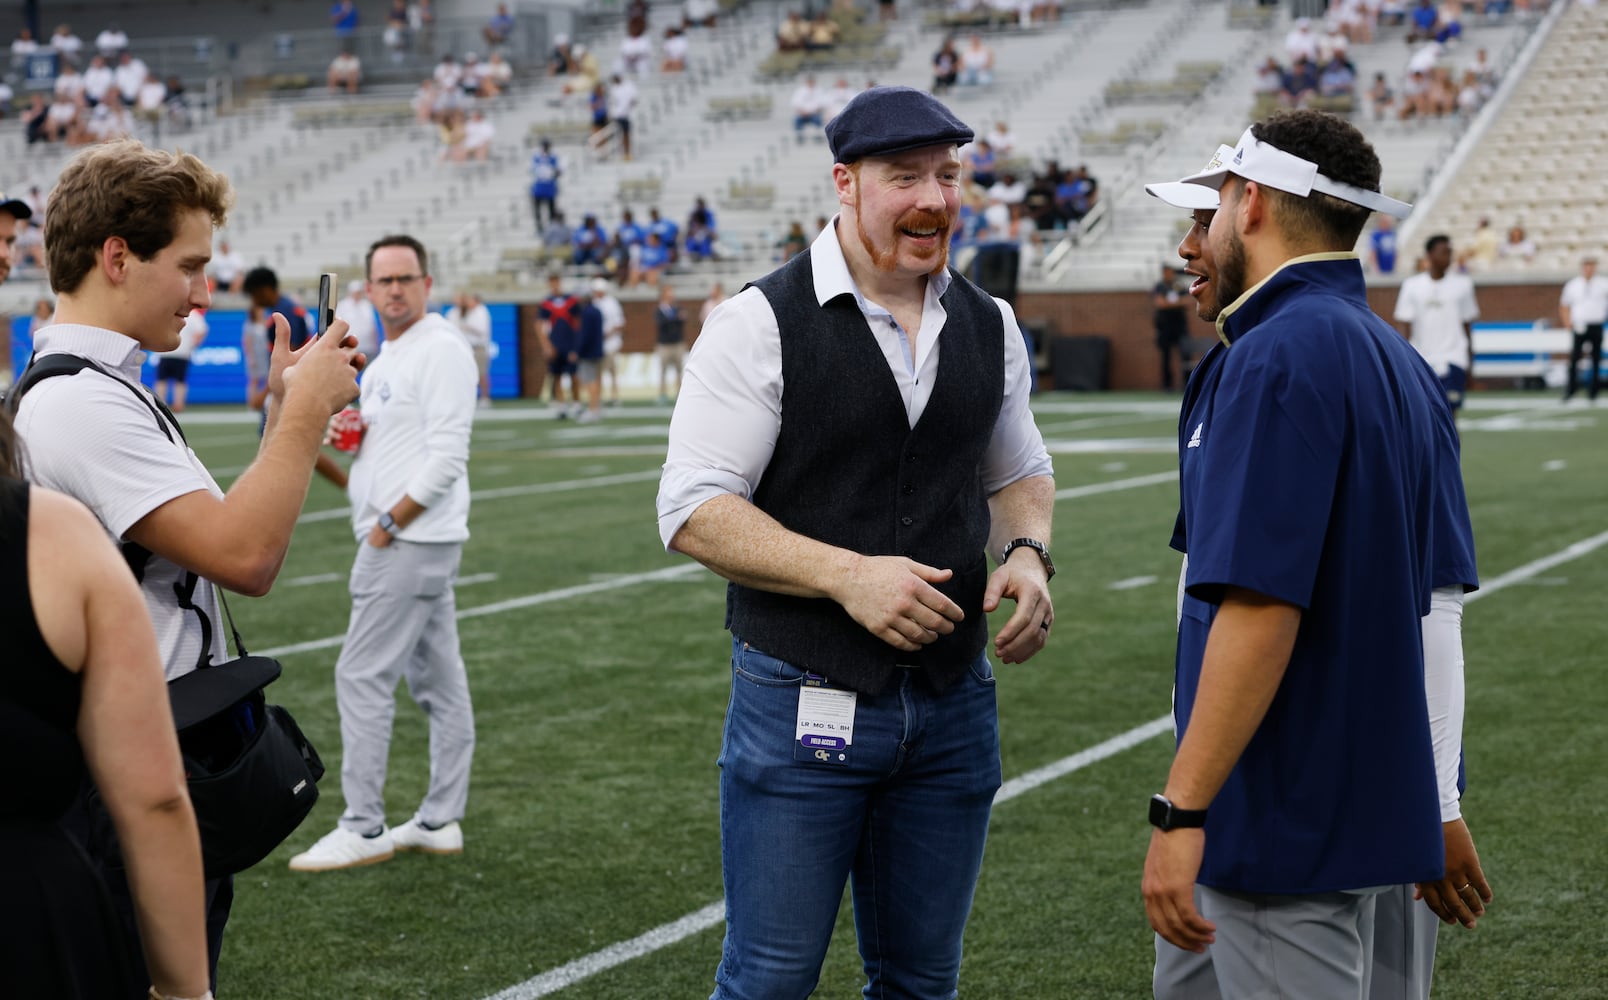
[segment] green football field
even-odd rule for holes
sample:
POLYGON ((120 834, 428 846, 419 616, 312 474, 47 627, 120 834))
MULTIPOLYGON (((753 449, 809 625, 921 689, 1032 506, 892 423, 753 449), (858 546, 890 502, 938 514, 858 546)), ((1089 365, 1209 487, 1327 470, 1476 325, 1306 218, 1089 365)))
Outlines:
MULTIPOLYGON (((269 693, 294 712, 330 767, 317 809, 285 846, 240 877, 220 971, 221 996, 241 998, 535 998, 658 1000, 707 997, 721 946, 717 757, 729 679, 723 581, 659 546, 653 508, 669 413, 631 406, 590 428, 553 420, 544 409, 493 409, 476 427, 471 468, 473 514, 457 597, 479 735, 462 857, 403 855, 378 866, 314 875, 289 872, 286 860, 328 830, 340 814, 340 742, 331 675, 349 606, 345 582, 355 548, 337 490, 316 482, 289 558, 269 598, 231 602, 252 650, 281 656, 287 672, 269 693)), ((967 940, 960 995, 972 998, 1136 998, 1149 996, 1151 939, 1137 890, 1149 832, 1145 806, 1167 770, 1177 554, 1166 547, 1176 507, 1175 401, 1156 396, 1042 396, 1034 408, 1056 461, 1056 631, 1049 648, 1031 663, 998 668, 1005 791, 997 805, 967 940)), ((1608 594, 1608 410, 1562 408, 1551 397, 1481 395, 1465 418, 1464 465, 1485 584, 1466 612, 1468 817, 1497 899, 1477 931, 1443 930, 1436 995, 1451 998, 1608 998, 1608 835, 1604 597, 1608 594)), ((427 779, 426 727, 401 690, 386 798, 392 824, 411 816, 427 779)), ((254 426, 205 411, 186 421, 192 445, 226 485, 255 453, 254 426)), ((858 997, 860 980, 851 919, 845 906, 817 997, 858 997)))

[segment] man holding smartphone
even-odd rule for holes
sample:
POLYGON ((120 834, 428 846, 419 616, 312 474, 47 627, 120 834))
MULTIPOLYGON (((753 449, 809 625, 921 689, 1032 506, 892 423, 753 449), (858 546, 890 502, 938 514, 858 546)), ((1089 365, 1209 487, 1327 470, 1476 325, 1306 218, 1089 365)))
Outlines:
POLYGON ((289 862, 292 871, 332 871, 389 860, 396 850, 459 854, 475 733, 468 685, 457 632, 454 585, 468 532, 469 496, 467 462, 479 377, 468 343, 446 318, 426 311, 431 287, 426 249, 410 236, 392 235, 375 242, 367 254, 368 291, 378 313, 387 345, 364 376, 360 406, 365 430, 351 469, 349 493, 358 552, 350 578, 352 606, 347 636, 334 672, 343 746, 341 781, 346 807, 336 828, 289 862), (430 777, 427 795, 411 818, 393 830, 386 823, 383 795, 397 683, 403 677, 430 726, 430 777))

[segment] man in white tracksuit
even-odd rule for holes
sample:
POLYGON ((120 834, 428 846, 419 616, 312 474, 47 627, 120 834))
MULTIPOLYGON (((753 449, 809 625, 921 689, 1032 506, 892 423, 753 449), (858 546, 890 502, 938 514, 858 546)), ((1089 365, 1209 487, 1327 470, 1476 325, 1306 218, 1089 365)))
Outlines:
POLYGON ((426 311, 431 284, 425 248, 409 236, 387 236, 370 247, 367 263, 368 291, 378 313, 387 345, 365 374, 361 402, 365 433, 351 469, 349 490, 354 530, 360 545, 350 578, 352 609, 346 640, 334 672, 343 743, 341 778, 346 808, 336 828, 289 863, 295 871, 326 871, 389 860, 397 849, 447 854, 460 853, 474 737, 472 709, 456 626, 454 585, 468 532, 469 494, 467 464, 479 373, 468 344, 451 322, 426 311), (430 730, 430 780, 426 796, 413 816, 394 830, 386 825, 383 791, 397 684, 400 677, 428 718, 430 730))

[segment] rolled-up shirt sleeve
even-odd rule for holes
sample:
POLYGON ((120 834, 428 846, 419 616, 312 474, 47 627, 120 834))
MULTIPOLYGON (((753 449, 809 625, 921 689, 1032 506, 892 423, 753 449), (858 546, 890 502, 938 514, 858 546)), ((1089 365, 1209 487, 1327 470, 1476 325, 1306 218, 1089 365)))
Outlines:
POLYGON ((982 486, 986 495, 991 495, 1020 479, 1053 475, 1053 465, 1029 407, 1033 375, 1032 362, 1013 310, 1009 304, 995 298, 1004 322, 1004 392, 1000 412, 981 467, 982 486))
POLYGON ((699 506, 718 495, 731 494, 750 499, 772 457, 781 425, 782 366, 779 328, 773 311, 761 291, 750 287, 716 308, 704 324, 687 361, 670 426, 668 450, 656 503, 660 537, 667 550, 678 530, 699 506))

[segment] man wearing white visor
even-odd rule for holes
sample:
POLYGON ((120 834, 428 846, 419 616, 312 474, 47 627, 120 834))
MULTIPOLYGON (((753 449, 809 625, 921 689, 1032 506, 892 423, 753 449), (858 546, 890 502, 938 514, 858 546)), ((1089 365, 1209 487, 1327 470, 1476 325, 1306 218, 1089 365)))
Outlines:
POLYGON ((1179 443, 1182 506, 1171 544, 1187 554, 1175 675, 1178 748, 1163 791, 1150 802, 1153 835, 1142 886, 1149 918, 1158 935, 1155 992, 1163 1000, 1265 996, 1356 1000, 1370 996, 1376 903, 1386 890, 1419 883, 1431 904, 1471 923, 1490 896, 1471 845, 1448 872, 1420 628, 1435 586, 1474 583, 1472 543, 1456 460, 1456 430, 1432 372, 1405 341, 1367 306, 1361 262, 1352 251, 1372 209, 1403 216, 1410 207, 1380 194, 1378 158, 1359 131, 1330 115, 1298 110, 1256 124, 1200 174, 1146 190, 1194 213, 1195 224, 1180 245, 1201 317, 1215 320, 1222 342, 1199 364, 1183 399, 1179 443))

